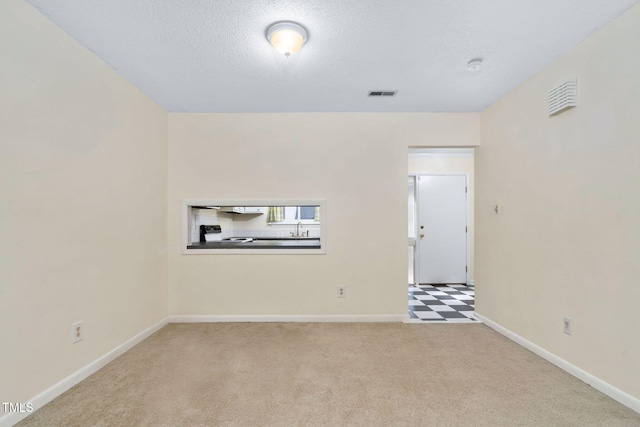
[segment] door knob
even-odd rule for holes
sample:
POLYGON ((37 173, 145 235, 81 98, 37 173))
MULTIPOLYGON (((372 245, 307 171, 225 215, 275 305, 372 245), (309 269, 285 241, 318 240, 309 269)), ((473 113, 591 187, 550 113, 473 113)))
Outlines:
POLYGON ((420 234, 420 238, 424 238, 424 234, 420 234))

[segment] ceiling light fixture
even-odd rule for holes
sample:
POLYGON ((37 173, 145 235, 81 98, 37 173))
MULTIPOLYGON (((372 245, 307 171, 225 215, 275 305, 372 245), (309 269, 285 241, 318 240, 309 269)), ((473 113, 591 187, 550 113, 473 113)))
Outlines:
POLYGON ((475 72, 479 71, 482 67, 482 62, 483 62, 482 58, 475 58, 468 62, 467 67, 467 71, 470 72, 475 72))
POLYGON ((296 23, 287 21, 272 24, 267 30, 267 39, 278 51, 284 54, 287 58, 291 55, 299 51, 302 46, 307 40, 307 32, 302 26, 296 23))

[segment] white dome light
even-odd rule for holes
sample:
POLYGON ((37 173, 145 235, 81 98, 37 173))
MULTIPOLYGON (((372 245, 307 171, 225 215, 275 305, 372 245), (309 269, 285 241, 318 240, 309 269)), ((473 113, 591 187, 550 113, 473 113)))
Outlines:
POLYGON ((302 46, 307 40, 307 33, 305 29, 297 23, 291 22, 279 22, 270 26, 267 31, 267 38, 273 46, 287 57, 299 51, 302 46))

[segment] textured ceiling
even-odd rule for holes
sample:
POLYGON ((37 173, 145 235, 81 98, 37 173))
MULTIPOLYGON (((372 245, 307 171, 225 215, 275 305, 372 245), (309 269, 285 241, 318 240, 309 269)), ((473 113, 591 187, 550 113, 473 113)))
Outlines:
POLYGON ((26 0, 170 112, 437 112, 480 111, 640 0, 231 0, 26 0), (270 46, 265 37, 265 32, 270 23, 292 19, 308 29, 309 40, 298 54, 287 59, 270 46), (477 57, 485 58, 483 69, 474 75, 466 71, 466 62, 477 57), (399 90, 395 98, 367 98, 368 90, 399 90))

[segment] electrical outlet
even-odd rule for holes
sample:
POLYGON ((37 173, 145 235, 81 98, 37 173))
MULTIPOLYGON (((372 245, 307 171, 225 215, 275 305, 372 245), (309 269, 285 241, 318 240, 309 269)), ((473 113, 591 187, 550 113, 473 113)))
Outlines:
POLYGON ((79 321, 77 322, 72 324, 72 343, 76 343, 82 340, 84 335, 83 330, 83 321, 79 321))
POLYGON ((568 335, 571 335, 571 320, 572 319, 564 317, 566 318, 563 318, 563 332, 568 335))
POLYGON ((346 296, 346 286, 339 286, 337 289, 337 297, 340 298, 345 298, 346 296))

